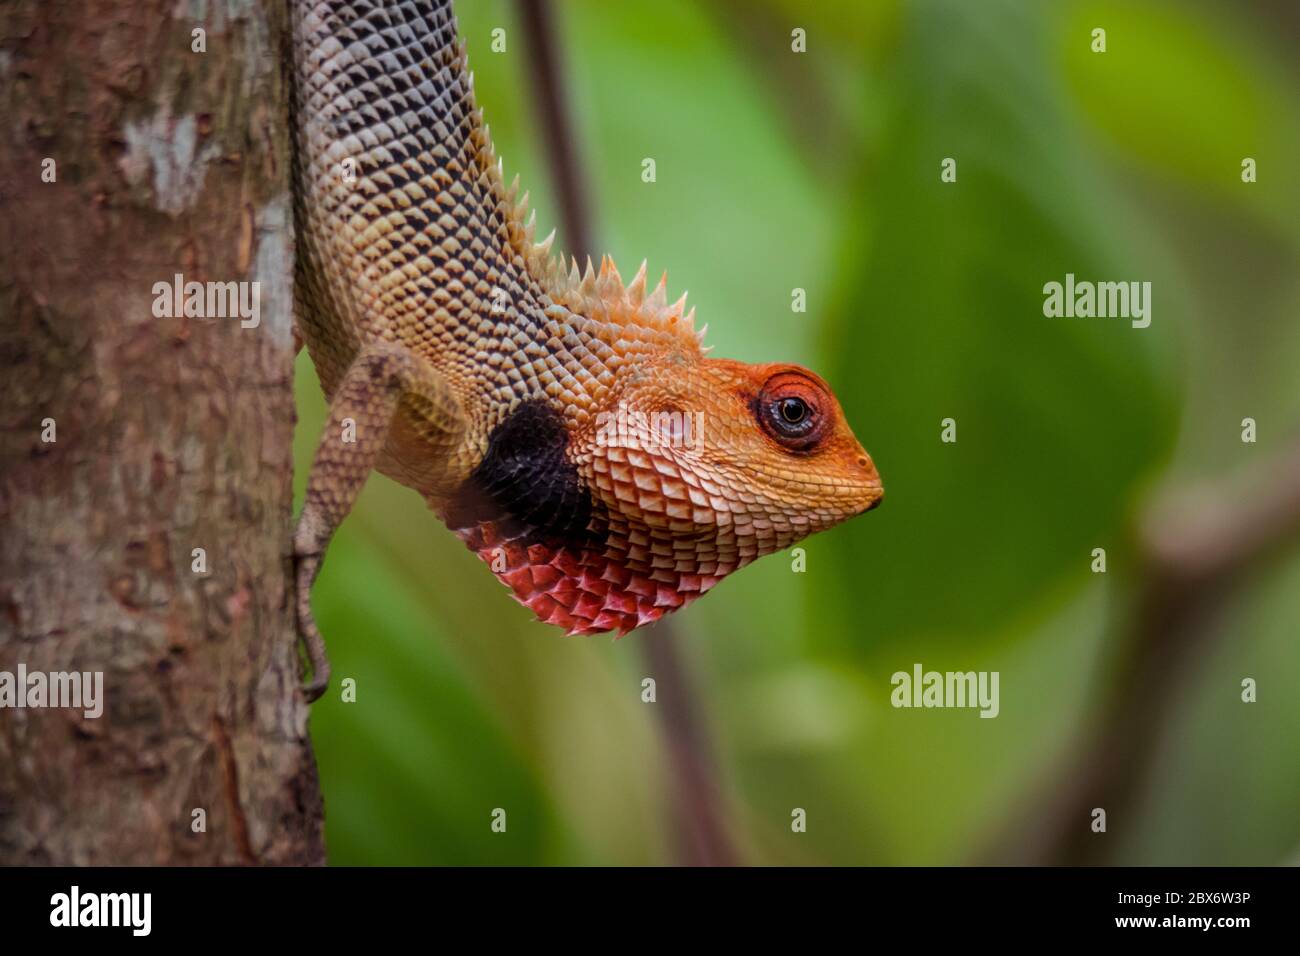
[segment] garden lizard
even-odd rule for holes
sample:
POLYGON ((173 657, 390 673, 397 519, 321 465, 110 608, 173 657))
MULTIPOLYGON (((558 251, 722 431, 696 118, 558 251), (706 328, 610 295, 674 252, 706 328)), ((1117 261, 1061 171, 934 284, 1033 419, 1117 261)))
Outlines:
POLYGON ((552 254, 552 237, 539 243, 516 184, 508 187, 478 106, 449 0, 292 0, 294 74, 291 107, 296 238, 295 321, 329 401, 328 418, 314 458, 294 541, 297 625, 314 672, 306 696, 315 700, 329 681, 328 658, 310 608, 310 591, 328 544, 373 469, 414 489, 539 619, 573 634, 628 632, 694 600, 736 569, 877 505, 883 493, 877 473, 824 380, 795 364, 746 364, 708 356, 684 299, 668 302, 665 277, 650 288, 644 266, 626 283, 607 257, 597 266, 552 254))

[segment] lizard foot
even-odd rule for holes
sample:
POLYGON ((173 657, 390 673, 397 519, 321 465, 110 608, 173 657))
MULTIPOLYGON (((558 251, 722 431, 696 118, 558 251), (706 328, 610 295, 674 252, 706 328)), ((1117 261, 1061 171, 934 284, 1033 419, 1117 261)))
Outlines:
POLYGON ((297 633, 306 651, 312 674, 311 680, 302 687, 307 702, 312 703, 321 697, 329 683, 331 668, 324 640, 314 620, 310 605, 310 592, 321 562, 321 553, 295 554, 297 633))

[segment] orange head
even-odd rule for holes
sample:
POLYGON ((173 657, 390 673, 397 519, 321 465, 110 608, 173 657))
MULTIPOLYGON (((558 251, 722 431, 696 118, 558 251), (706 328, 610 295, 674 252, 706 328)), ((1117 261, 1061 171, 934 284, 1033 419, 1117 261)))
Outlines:
POLYGON ((673 353, 635 369, 570 445, 571 457, 599 504, 651 537, 694 544, 697 561, 711 553, 727 571, 865 511, 879 503, 884 490, 869 455, 853 435, 828 384, 808 370, 789 364, 748 365, 734 361, 673 353))
POLYGON ((791 364, 752 365, 705 356, 688 315, 663 303, 662 286, 645 298, 643 273, 625 290, 611 263, 603 263, 598 278, 573 279, 554 296, 569 309, 550 332, 550 342, 563 341, 567 352, 555 365, 547 399, 524 402, 494 431, 490 447, 471 484, 476 507, 455 509, 447 521, 540 618, 574 633, 627 632, 691 601, 741 566, 877 506, 884 492, 872 460, 853 434, 828 384, 810 371, 791 364))

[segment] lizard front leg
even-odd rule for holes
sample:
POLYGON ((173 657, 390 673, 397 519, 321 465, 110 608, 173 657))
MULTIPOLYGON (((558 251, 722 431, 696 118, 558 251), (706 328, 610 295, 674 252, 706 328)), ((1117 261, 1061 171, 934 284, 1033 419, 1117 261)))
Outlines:
POLYGON ((463 430, 463 416, 458 401, 443 378, 425 360, 402 346, 380 341, 364 348, 349 367, 331 399, 328 418, 311 466, 305 502, 294 536, 296 603, 298 635, 305 645, 313 676, 303 690, 309 703, 319 698, 329 683, 330 669, 326 648, 310 608, 310 591, 321 566, 325 550, 336 529, 350 511, 385 445, 395 412, 404 398, 420 409, 426 426, 448 437, 463 430))

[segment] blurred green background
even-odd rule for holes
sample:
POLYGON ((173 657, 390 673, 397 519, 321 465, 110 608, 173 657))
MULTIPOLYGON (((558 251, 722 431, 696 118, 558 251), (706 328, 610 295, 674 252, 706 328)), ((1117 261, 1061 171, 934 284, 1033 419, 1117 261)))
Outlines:
MULTIPOLYGON (((1133 591, 1132 521, 1154 486, 1220 477, 1295 442, 1300 424, 1297 8, 1288 2, 965 2, 934 0, 571 2, 557 4, 558 24, 600 245, 630 275, 643 258, 696 304, 717 356, 803 362, 831 381, 888 488, 883 509, 806 542, 807 572, 776 554, 739 573, 672 620, 693 707, 707 735, 726 837, 742 862, 937 865, 970 862, 1035 834, 1023 820, 1070 779, 1071 745, 1094 726, 1133 591), (892 709, 890 675, 919 661, 929 670, 999 670, 1002 713, 892 709), (1070 272, 1081 279, 1152 282, 1152 326, 1140 331, 1121 320, 1044 318, 1042 286, 1070 272), (1093 547, 1108 549, 1108 574, 1089 572, 1093 547), (957 183, 940 182, 942 158, 957 159, 957 183), (1258 183, 1241 182, 1242 158, 1258 161, 1258 183), (958 443, 939 442, 945 417, 957 420, 958 443), (1245 416, 1258 421, 1258 443, 1240 441, 1245 416), (793 28, 807 30, 807 53, 790 52, 793 28), (792 808, 807 810, 807 833, 791 832, 792 808), (656 159, 657 183, 641 182, 642 158, 656 159), (791 311, 792 288, 807 290, 807 312, 791 311), (1091 52, 1093 28, 1107 30, 1107 52, 1091 52)), ((534 621, 410 492, 376 475, 332 546, 313 600, 335 664, 335 690, 313 709, 311 727, 325 792, 330 860, 336 864, 663 864, 683 859, 663 714, 640 699, 650 634, 570 639, 534 621), (337 699, 341 677, 357 680, 357 703, 337 699), (508 811, 506 834, 489 829, 495 807, 508 811)), ((1182 676, 1134 808, 1109 822, 1105 859, 1120 864, 1270 864, 1300 860, 1300 546, 1249 579, 1182 676), (1259 702, 1241 703, 1240 680, 1260 681, 1259 702)), ((558 223, 515 5, 504 0, 457 4, 480 99, 507 172, 531 189, 542 234, 558 223), (507 29, 507 52, 490 52, 493 28, 507 29)), ((298 364, 297 476, 300 493, 325 407, 305 351, 298 364)))

